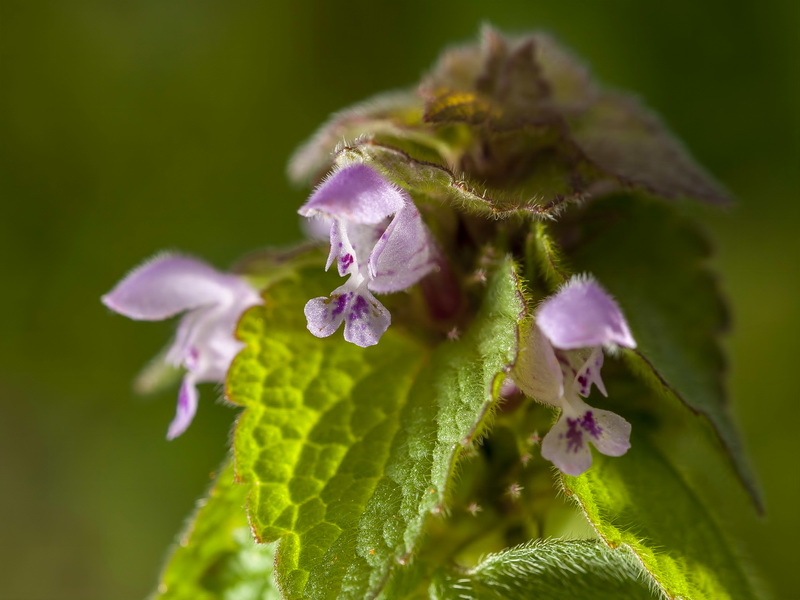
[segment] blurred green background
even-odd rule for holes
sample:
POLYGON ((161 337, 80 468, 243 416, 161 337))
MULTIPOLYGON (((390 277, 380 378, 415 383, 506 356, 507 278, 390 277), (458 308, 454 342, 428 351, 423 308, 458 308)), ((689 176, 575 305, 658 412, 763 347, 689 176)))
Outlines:
POLYGON ((797 598, 795 541, 800 534, 797 462, 797 379, 800 191, 800 1, 686 1, 671 2, 523 0, 496 3, 447 0, 432 2, 265 2, 192 0, 64 1, 3 0, 0 7, 0 260, 2 329, 0 335, 0 599, 139 599, 152 589, 166 550, 224 455, 234 411, 214 402, 214 386, 204 386, 198 417, 186 435, 169 444, 163 439, 174 409, 175 392, 144 400, 134 395, 129 381, 169 337, 173 324, 141 324, 110 314, 98 300, 128 269, 161 248, 182 249, 224 267, 252 248, 289 243, 299 236, 295 211, 307 192, 290 188, 283 173, 289 153, 333 111, 381 90, 413 84, 447 43, 474 38, 484 21, 514 33, 541 27, 552 31, 587 60, 605 83, 637 91, 740 200, 735 210, 706 214, 719 246, 716 263, 733 306, 735 329, 728 342, 732 360, 731 389, 741 428, 765 489, 769 513, 765 523, 742 525, 743 549, 779 598, 797 598))

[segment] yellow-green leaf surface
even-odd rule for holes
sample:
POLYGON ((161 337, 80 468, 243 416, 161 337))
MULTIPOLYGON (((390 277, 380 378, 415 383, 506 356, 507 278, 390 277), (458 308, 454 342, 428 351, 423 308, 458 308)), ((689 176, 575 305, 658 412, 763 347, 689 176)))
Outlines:
MULTIPOLYGON (((566 242, 563 248, 565 260, 572 272, 591 273, 618 300, 639 346, 624 354, 631 364, 659 394, 671 400, 677 399, 695 412, 708 418, 731 457, 736 470, 758 507, 761 503, 759 490, 746 458, 729 408, 724 385, 725 361, 718 340, 727 327, 727 313, 716 283, 706 265, 710 251, 707 242, 690 222, 663 203, 632 196, 612 196, 595 201, 552 228, 566 242)), ((569 272, 555 251, 542 262, 552 264, 551 281, 569 272)), ((539 226, 539 249, 545 255, 554 250, 554 243, 539 226)))
POLYGON ((273 546, 255 543, 248 524, 245 509, 247 487, 234 482, 233 466, 231 462, 220 473, 207 498, 202 501, 187 530, 180 540, 161 577, 161 582, 153 600, 276 600, 280 597, 272 579, 273 546))
POLYGON ((452 472, 464 442, 474 436, 496 398, 499 376, 513 359, 521 307, 512 261, 504 260, 493 271, 479 312, 462 339, 433 347, 411 337, 398 323, 393 324, 377 346, 365 349, 346 343, 339 334, 319 340, 306 331, 303 304, 310 298, 330 293, 332 279, 320 277, 315 271, 302 271, 297 278, 277 283, 265 291, 265 304, 246 313, 238 332, 247 347, 234 362, 228 376, 228 397, 246 408, 237 424, 234 441, 237 477, 250 487, 249 514, 254 530, 263 541, 279 540, 275 576, 286 598, 368 598, 377 595, 391 574, 412 559, 429 516, 442 510, 452 472))
POLYGON ((568 541, 551 540, 532 543, 487 556, 475 567, 462 572, 446 571, 439 574, 431 588, 431 599, 438 600, 636 600, 657 599, 660 595, 648 581, 640 564, 632 552, 626 549, 613 550, 594 540, 568 541))

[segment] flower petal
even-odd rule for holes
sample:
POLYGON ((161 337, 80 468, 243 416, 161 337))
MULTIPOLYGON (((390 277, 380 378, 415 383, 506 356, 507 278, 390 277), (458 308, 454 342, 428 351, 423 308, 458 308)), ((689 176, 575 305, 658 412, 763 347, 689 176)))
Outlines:
POLYGON ((391 316, 387 309, 373 296, 364 288, 352 297, 346 316, 344 336, 347 341, 362 347, 367 347, 377 344, 383 334, 388 328, 391 323, 391 316))
POLYGON ((525 394, 541 402, 557 406, 561 406, 560 399, 564 391, 562 371, 552 347, 550 343, 539 328, 534 323, 531 327, 518 355, 512 374, 515 383, 525 394))
POLYGON ((208 321, 209 317, 213 312, 212 307, 200 307, 188 312, 180 319, 173 342, 166 355, 166 362, 175 367, 183 367, 193 371, 198 359, 198 352, 195 344, 202 334, 204 321, 208 321))
POLYGON ((198 393, 196 388, 194 379, 191 374, 187 374, 183 379, 179 393, 178 402, 175 416, 169 426, 167 435, 167 439, 171 440, 181 435, 188 427, 191 423, 197 410, 198 398, 198 393))
POLYGON ((569 475, 577 476, 583 473, 591 466, 592 458, 586 433, 580 425, 580 417, 572 417, 565 409, 556 423, 544 437, 542 441, 541 450, 542 456, 551 462, 563 472, 569 475))
POLYGON ((406 202, 407 197, 406 193, 388 181, 373 169, 362 164, 354 164, 335 171, 316 189, 304 206, 299 209, 299 214, 310 217, 319 215, 340 218, 351 222, 365 224, 376 224, 400 210, 406 202))
POLYGON ((599 346, 606 344, 616 344, 632 348, 637 346, 623 315, 618 305, 593 278, 586 277, 574 277, 541 305, 537 313, 537 324, 555 347, 565 349, 599 346))
POLYGON ((345 257, 348 252, 353 252, 348 238, 340 220, 336 219, 332 223, 329 234, 331 248, 326 263, 325 270, 328 271, 334 260, 338 259, 338 267, 341 275, 343 264, 347 262, 345 257))
POLYGON ((433 248, 428 231, 421 218, 419 212, 412 202, 408 202, 396 215, 375 245, 369 259, 369 273, 372 280, 369 285, 371 290, 381 293, 388 293, 403 290, 413 285, 432 270, 435 264, 433 248))
POLYGON ((340 276, 362 272, 366 275, 366 268, 373 249, 382 236, 388 223, 382 221, 377 224, 364 224, 348 222, 337 218, 331 230, 331 252, 328 258, 327 269, 336 257, 340 276))
POLYGON ((246 284, 236 276, 222 273, 205 263, 189 257, 168 254, 159 256, 142 264, 131 272, 110 292, 102 297, 102 301, 109 309, 135 320, 162 320, 184 311, 204 305, 229 301, 235 289, 246 284))
MULTIPOLYGON (((595 435, 591 435, 591 441, 598 451, 609 456, 620 456, 626 453, 630 446, 631 425, 622 417, 610 411, 596 409, 590 407, 592 418, 597 427, 595 435)), ((584 418, 584 425, 587 421, 585 413, 584 418)))
POLYGON ((611 456, 622 456, 630 447, 631 425, 623 418, 612 412, 593 408, 577 397, 563 398, 562 413, 557 423, 545 437, 542 444, 542 455, 565 473, 576 476, 588 469, 591 463, 590 441, 601 453, 611 456))
POLYGON ((305 307, 308 330, 317 337, 327 337, 333 334, 344 320, 345 324, 344 339, 361 347, 375 345, 391 323, 391 316, 385 308, 363 285, 355 289, 350 280, 335 290, 330 297, 321 297, 310 300, 305 307))
POLYGON ((199 307, 187 312, 181 319, 173 342, 166 355, 166 361, 173 366, 181 366, 192 372, 197 382, 223 382, 231 362, 244 345, 235 338, 236 327, 243 312, 252 306, 263 302, 262 297, 252 288, 242 281, 242 285, 233 292, 229 301, 225 303, 199 307))
POLYGON ((305 305, 304 312, 307 319, 307 328, 314 335, 321 338, 330 336, 337 330, 343 321, 350 301, 354 293, 351 287, 346 283, 334 291, 329 297, 320 297, 309 300, 305 305))
POLYGON ((604 355, 601 347, 596 347, 591 350, 581 366, 577 371, 574 379, 574 383, 577 393, 585 397, 590 394, 592 384, 596 385, 598 389, 604 396, 608 396, 606 389, 601 376, 601 371, 604 360, 604 355))
POLYGON ((322 216, 311 218, 302 218, 300 225, 302 231, 309 239, 316 240, 323 242, 329 240, 332 223, 330 218, 322 216))
POLYGON ((218 308, 199 332, 201 337, 196 338, 191 348, 196 354, 197 359, 194 363, 186 362, 186 366, 193 372, 198 383, 209 382, 224 382, 228 370, 232 361, 245 344, 235 338, 235 334, 238 322, 244 310, 258 302, 253 302, 245 305, 239 304, 218 308))

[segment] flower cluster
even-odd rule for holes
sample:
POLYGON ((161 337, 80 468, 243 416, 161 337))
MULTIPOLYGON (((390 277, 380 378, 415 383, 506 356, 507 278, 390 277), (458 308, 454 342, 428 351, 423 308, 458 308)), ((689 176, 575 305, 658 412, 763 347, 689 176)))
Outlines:
MULTIPOLYGON (((310 219, 311 230, 327 229, 331 245, 326 270, 336 261, 339 275, 349 279, 326 297, 312 298, 305 306, 308 330, 317 337, 329 337, 344 323, 344 339, 361 347, 376 345, 392 321, 389 312, 372 294, 406 290, 435 269, 439 256, 418 210, 409 195, 368 166, 355 164, 334 171, 314 192, 298 213, 310 219)), ((577 276, 541 304, 516 362, 513 380, 522 391, 535 399, 561 409, 561 416, 542 441, 542 455, 567 474, 578 475, 591 466, 590 442, 601 452, 615 457, 629 449, 630 424, 612 412, 593 408, 583 401, 594 384, 605 396, 606 392, 600 373, 603 362, 603 347, 636 346, 618 304, 591 278, 577 276)), ((135 269, 102 299, 108 308, 136 320, 161 320, 185 312, 165 361, 186 371, 180 389, 176 415, 168 430, 169 440, 181 434, 189 425, 197 409, 197 382, 223 382, 230 364, 243 345, 235 339, 236 324, 244 310, 262 301, 257 291, 240 276, 220 272, 196 259, 175 255, 162 255, 135 269)))
POLYGON ((579 475, 590 467, 592 460, 589 442, 602 453, 611 456, 620 456, 630 448, 630 424, 621 417, 609 411, 594 409, 580 398, 588 396, 594 383, 603 395, 607 395, 600 373, 603 362, 603 347, 623 346, 633 348, 636 344, 618 305, 592 278, 575 276, 553 296, 545 300, 539 308, 525 344, 520 353, 514 373, 514 381, 526 394, 542 402, 561 409, 560 418, 542 440, 542 455, 566 474, 579 475))

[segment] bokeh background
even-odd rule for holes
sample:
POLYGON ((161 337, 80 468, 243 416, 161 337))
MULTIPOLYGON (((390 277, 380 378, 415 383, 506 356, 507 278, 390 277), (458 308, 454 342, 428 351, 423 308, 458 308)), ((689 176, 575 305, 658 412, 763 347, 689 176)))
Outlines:
POLYGON ((483 21, 513 33, 545 27, 586 58, 605 83, 638 91, 740 200, 734 210, 704 214, 719 247, 715 262, 731 301, 736 326, 728 341, 732 362, 731 389, 740 426, 764 486, 769 512, 766 522, 740 525, 744 549, 779 598, 798 598, 795 545, 800 532, 798 481, 798 402, 800 186, 800 2, 715 0, 662 2, 549 0, 494 2, 463 0, 381 2, 156 0, 117 1, 85 0, 4 0, 0 5, 0 519, 0 599, 140 599, 152 589, 167 548, 224 455, 234 411, 213 401, 216 389, 205 386, 198 416, 186 435, 168 444, 163 438, 174 409, 174 392, 145 399, 134 396, 129 381, 168 338, 173 324, 138 324, 109 313, 98 300, 130 267, 162 248, 181 249, 224 267, 252 248, 289 243, 299 236, 295 211, 308 192, 290 188, 283 173, 289 153, 333 111, 381 90, 413 84, 447 43, 475 38, 483 21))

